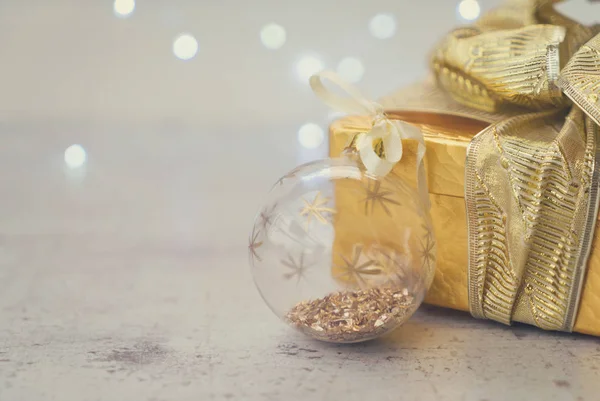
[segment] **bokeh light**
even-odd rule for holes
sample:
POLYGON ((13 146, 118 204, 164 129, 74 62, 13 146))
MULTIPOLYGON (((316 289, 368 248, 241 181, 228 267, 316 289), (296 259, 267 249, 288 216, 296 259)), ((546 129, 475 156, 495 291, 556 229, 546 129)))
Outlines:
POLYGON ((475 20, 480 16, 481 10, 480 6, 477 0, 462 0, 459 4, 457 9, 459 14, 461 18, 467 21, 471 21, 475 20))
POLYGON ((324 66, 321 60, 313 56, 308 56, 301 59, 298 63, 296 68, 299 78, 304 82, 308 82, 309 78, 313 75, 323 70, 324 66))
POLYGON ((87 157, 86 151, 81 145, 77 144, 73 144, 66 149, 64 153, 64 160, 67 167, 71 169, 75 169, 80 167, 84 165, 86 161, 87 157))
POLYGON ((174 40, 173 45, 173 52, 178 59, 185 60, 189 60, 194 57, 197 53, 198 49, 198 43, 196 39, 190 34, 181 34, 174 40))
POLYGON ((285 44, 286 40, 286 31, 283 27, 275 23, 271 23, 266 25, 261 29, 260 36, 262 44, 268 49, 272 50, 276 50, 280 48, 285 44))
POLYGON ((369 24, 369 30, 372 36, 379 39, 386 39, 390 38, 395 35, 396 29, 396 21, 394 16, 390 14, 378 14, 372 18, 369 24))
POLYGON ((362 78, 364 74, 365 70, 363 63, 359 59, 351 57, 348 57, 341 60, 337 68, 337 72, 341 77, 347 81, 354 83, 359 82, 362 78))
POLYGON ((314 149, 318 147, 323 143, 324 137, 324 132, 322 128, 318 125, 313 123, 307 123, 300 128, 298 132, 298 140, 301 145, 302 146, 307 149, 314 149))
POLYGON ((124 18, 128 17, 132 14, 135 9, 135 0, 115 0, 113 4, 113 10, 116 16, 124 18))

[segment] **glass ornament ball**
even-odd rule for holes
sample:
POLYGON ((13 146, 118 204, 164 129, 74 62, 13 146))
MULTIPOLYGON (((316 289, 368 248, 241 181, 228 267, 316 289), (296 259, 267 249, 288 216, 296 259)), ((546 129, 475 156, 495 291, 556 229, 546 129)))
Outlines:
POLYGON ((385 334, 406 322, 421 303, 433 279, 436 256, 436 244, 429 215, 412 186, 402 177, 393 173, 381 178, 369 174, 354 155, 318 161, 300 166, 281 178, 270 191, 266 204, 257 215, 250 235, 249 254, 253 276, 260 294, 274 313, 291 326, 312 337, 328 342, 349 343, 369 340, 385 334))

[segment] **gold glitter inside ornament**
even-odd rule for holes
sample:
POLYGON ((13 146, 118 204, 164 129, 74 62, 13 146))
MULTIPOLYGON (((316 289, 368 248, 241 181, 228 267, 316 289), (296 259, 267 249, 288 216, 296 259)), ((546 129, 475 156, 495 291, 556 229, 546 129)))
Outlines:
POLYGON ((379 288, 375 287, 367 290, 347 291, 342 291, 330 294, 320 299, 301 302, 293 307, 286 315, 286 320, 306 334, 323 341, 346 343, 369 340, 377 337, 401 325, 415 310, 417 306, 413 295, 407 290, 395 290, 389 287, 379 288))
POLYGON ((302 332, 322 341, 348 343, 369 340, 393 330, 408 320, 421 303, 433 278, 435 263, 435 241, 428 212, 414 189, 401 178, 391 173, 382 178, 369 174, 354 154, 348 154, 341 158, 318 161, 298 167, 279 180, 272 189, 265 205, 257 216, 250 236, 249 253, 255 283, 267 304, 281 319, 302 332), (357 222, 349 230, 354 232, 335 232, 335 222, 342 216, 357 222), (340 191, 348 191, 354 194, 352 203, 337 203, 334 194, 340 191), (384 216, 385 230, 372 222, 384 216), (346 243, 345 237, 354 239, 352 243, 346 243))

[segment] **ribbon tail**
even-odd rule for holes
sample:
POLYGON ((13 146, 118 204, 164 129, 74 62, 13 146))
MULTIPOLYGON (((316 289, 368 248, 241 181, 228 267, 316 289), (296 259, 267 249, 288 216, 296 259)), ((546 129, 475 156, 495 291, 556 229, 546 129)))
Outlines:
POLYGON ((418 192, 421 201, 427 211, 429 211, 431 207, 427 183, 427 180, 424 163, 424 158, 426 151, 425 139, 420 129, 413 125, 400 121, 395 120, 394 123, 401 134, 402 138, 417 140, 418 144, 416 159, 416 173, 418 192))
POLYGON ((402 135, 397 126, 389 123, 383 125, 387 135, 382 136, 382 139, 385 151, 385 156, 387 160, 393 163, 397 163, 401 160, 403 153, 402 135))

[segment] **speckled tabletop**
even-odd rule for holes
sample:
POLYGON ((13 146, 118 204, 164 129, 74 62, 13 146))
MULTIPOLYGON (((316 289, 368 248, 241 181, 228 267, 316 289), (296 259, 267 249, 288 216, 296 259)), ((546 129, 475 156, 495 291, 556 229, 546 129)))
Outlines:
MULTIPOLYGON (((331 345, 310 340, 281 324, 260 299, 247 267, 246 232, 262 193, 252 186, 267 187, 263 178, 247 182, 243 169, 230 169, 217 178, 202 168, 213 160, 209 150, 197 151, 202 139, 181 129, 175 142, 152 129, 136 131, 114 126, 102 137, 86 133, 83 142, 88 144, 88 160, 82 171, 61 169, 61 149, 86 130, 54 124, 4 124, 0 150, 2 199, 0 249, 0 399, 4 401, 70 400, 224 400, 366 400, 596 400, 598 390, 600 346, 598 339, 587 336, 549 333, 525 326, 508 327, 472 319, 468 314, 430 307, 423 308, 406 325, 385 339, 361 345, 331 345), (66 133, 44 137, 46 129, 66 133)), ((246 162, 251 156, 240 150, 235 156, 246 162)), ((227 144, 245 140, 241 137, 226 139, 227 144)))
MULTIPOLYGON (((335 69, 344 57, 355 58, 341 69, 374 96, 382 95, 423 75, 427 50, 446 31, 456 24, 459 1, 345 1, 343 7, 336 1, 275 2, 138 1, 132 9, 130 0, 92 2, 0 1, 0 53, 2 57, 0 108, 0 401, 46 401, 351 400, 464 401, 597 400, 600 388, 600 340, 587 336, 549 333, 523 326, 508 327, 472 319, 468 314, 424 306, 406 325, 382 340, 356 345, 332 345, 312 341, 281 324, 262 301, 253 284, 247 260, 247 234, 265 192, 277 178, 295 165, 327 154, 323 131, 334 116, 315 100, 302 79, 315 64, 335 69), (284 28, 288 36, 259 33, 272 21, 284 28)), ((573 2, 572 12, 582 17, 592 15, 587 2, 573 2)), ((499 1, 480 1, 483 11, 499 1)), ((471 0, 468 17, 476 17, 471 0)))

